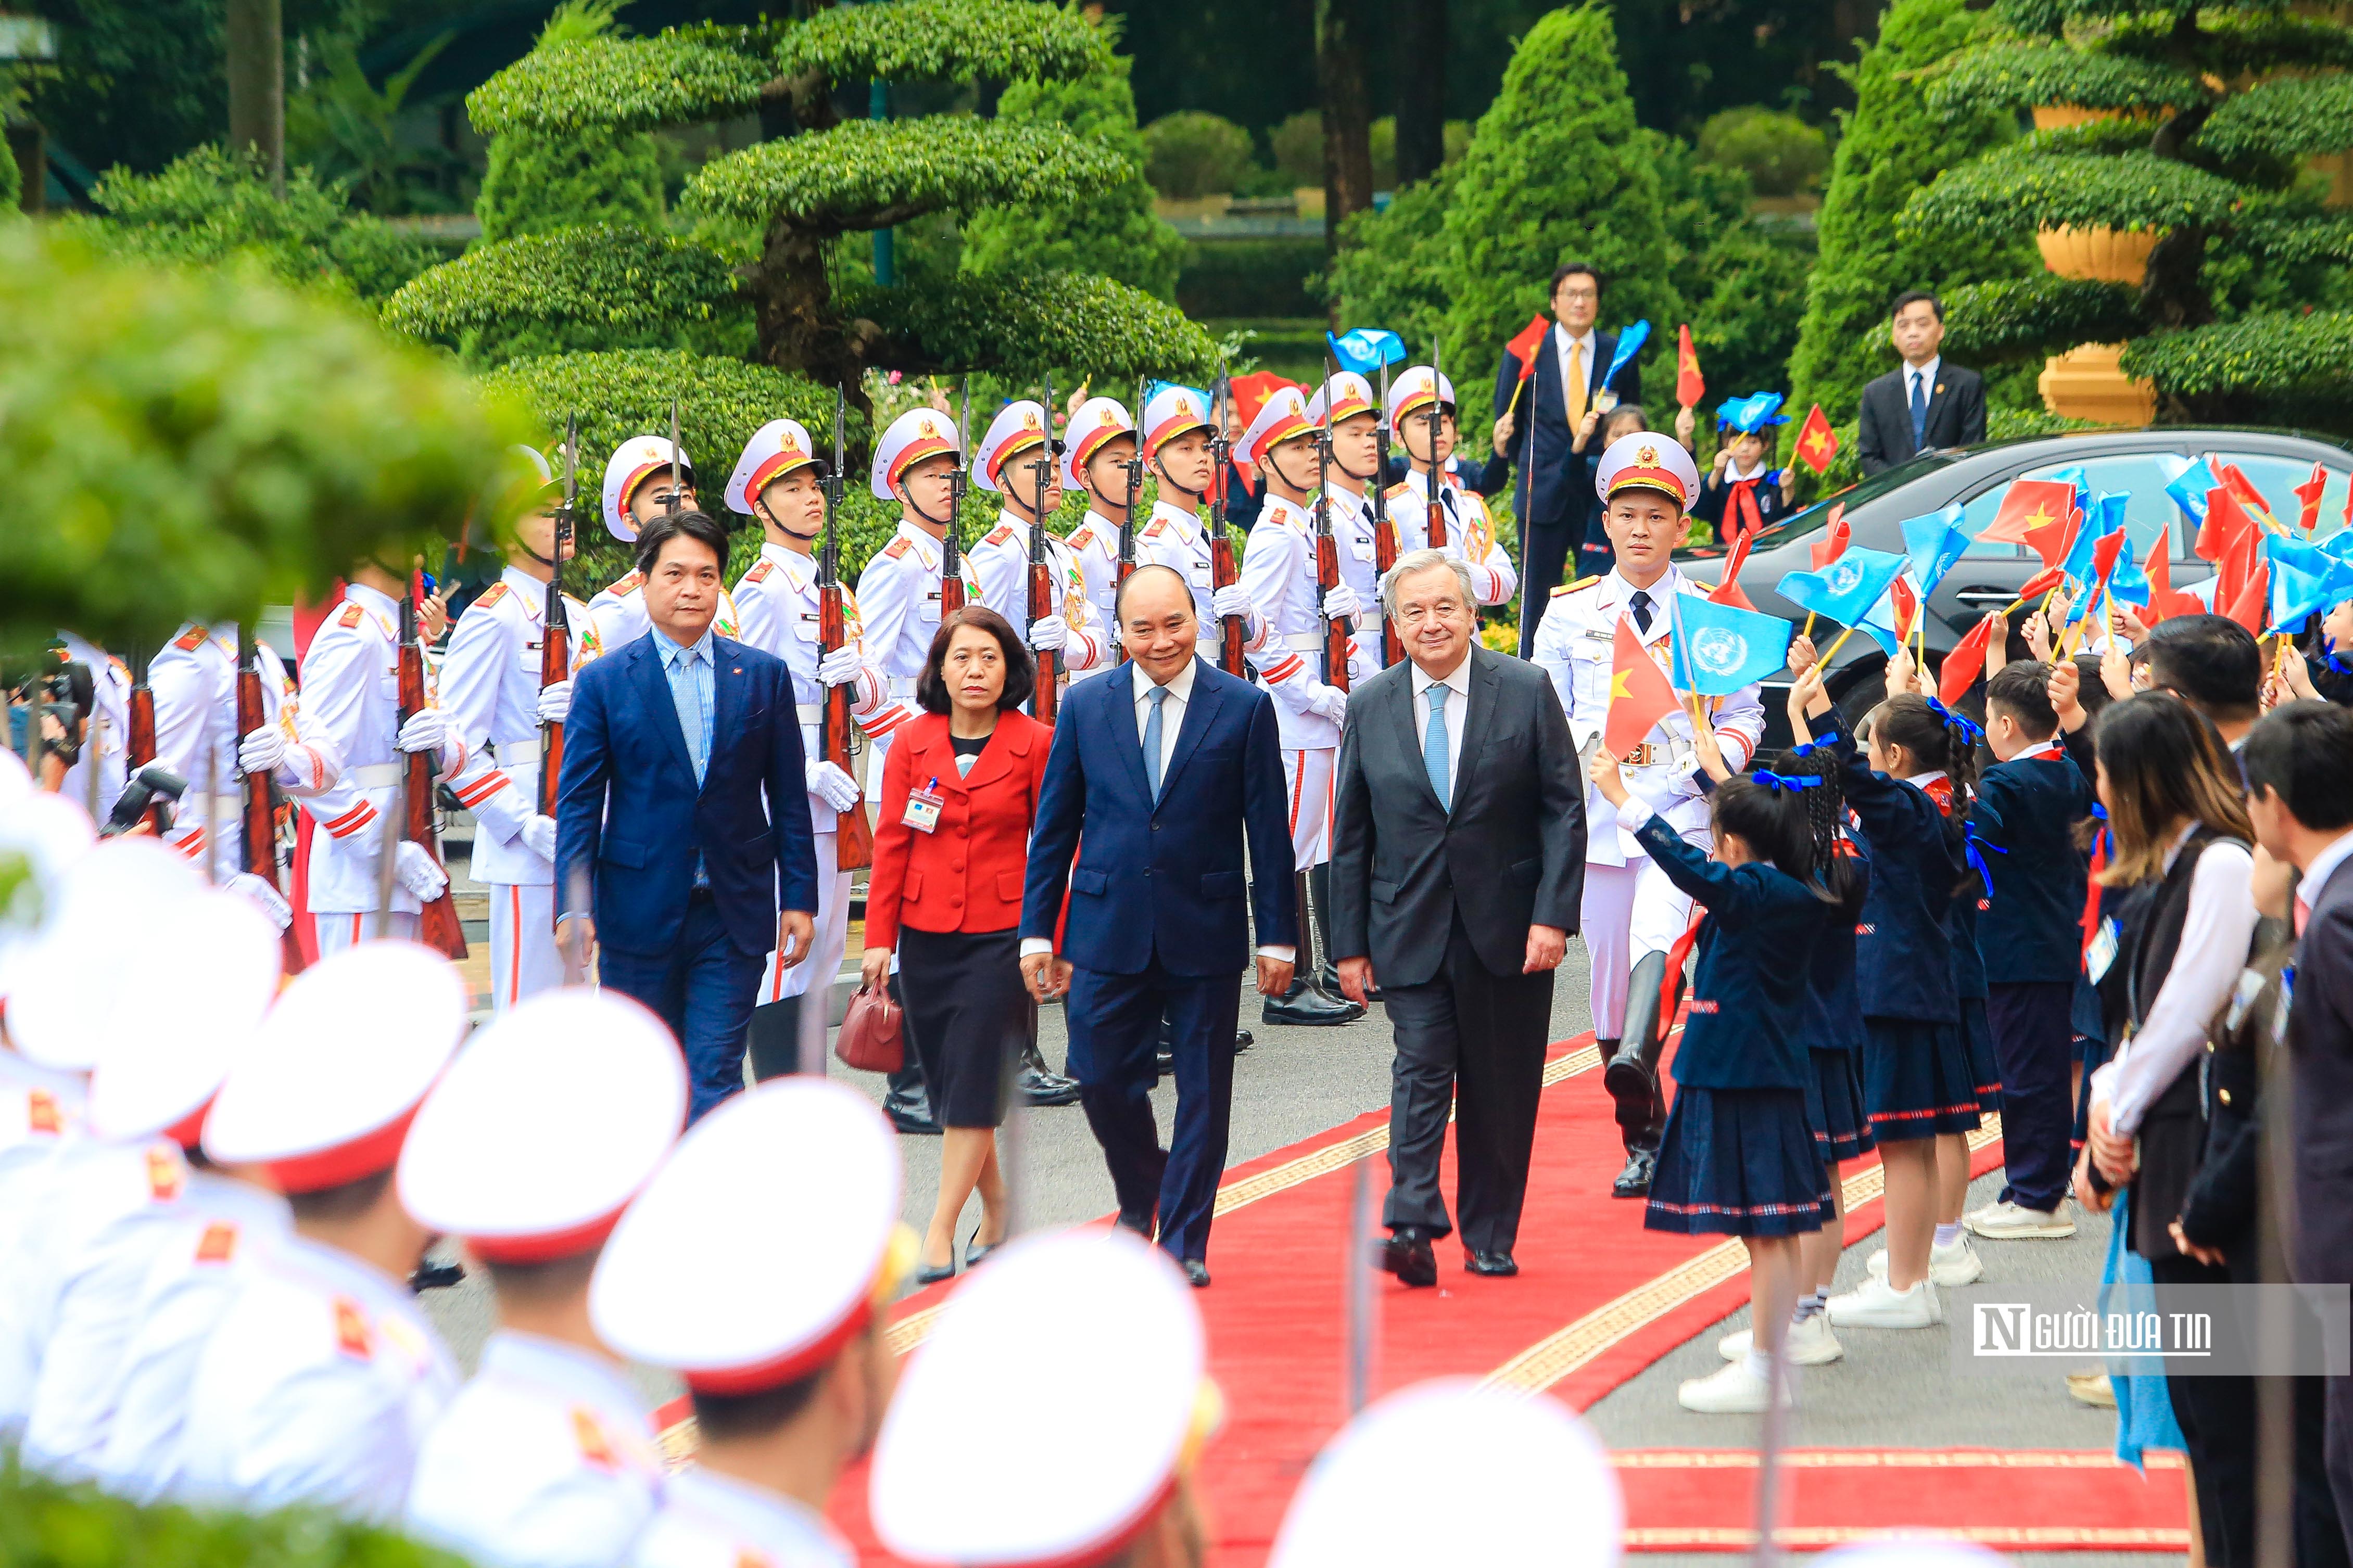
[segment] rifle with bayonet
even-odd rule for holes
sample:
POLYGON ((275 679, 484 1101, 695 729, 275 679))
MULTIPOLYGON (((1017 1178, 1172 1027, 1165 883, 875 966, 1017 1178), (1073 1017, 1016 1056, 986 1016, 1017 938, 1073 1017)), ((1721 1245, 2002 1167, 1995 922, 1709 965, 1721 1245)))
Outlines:
MULTIPOLYGON (((417 844, 438 867, 443 864, 434 827, 435 782, 438 758, 433 751, 400 752, 404 776, 400 838, 417 844)), ((417 585, 414 579, 399 599, 398 722, 403 725, 427 708, 424 658, 417 606, 417 585)), ((420 941, 454 960, 464 960, 468 948, 447 880, 438 895, 421 908, 420 941)))
MULTIPOLYGON (((277 855, 278 826, 271 770, 247 771, 242 777, 242 869, 264 880, 273 891, 282 893, 277 855)), ((240 739, 264 725, 268 720, 253 633, 240 626, 235 683, 237 733, 240 739)), ((281 933, 283 972, 290 976, 301 971, 306 962, 297 932, 291 924, 281 933)))
MULTIPOLYGON (((1219 590, 1239 582, 1238 562, 1227 522, 1227 478, 1229 468, 1230 444, 1227 432, 1231 387, 1221 361, 1212 405, 1211 452, 1213 462, 1210 541, 1212 585, 1219 590)), ((1237 679, 1249 679, 1243 657, 1248 636, 1246 619, 1238 614, 1220 616, 1219 643, 1219 668, 1237 679)))
POLYGON ((1324 386, 1326 406, 1323 423, 1314 433, 1317 449, 1317 488, 1314 520, 1317 611, 1324 625, 1323 653, 1325 683, 1345 692, 1349 689, 1349 649, 1351 628, 1347 618, 1331 616, 1324 608, 1326 595, 1342 584, 1337 542, 1332 531, 1328 498, 1332 446, 1330 407, 1334 369, 1327 355, 1324 386))
POLYGON ((1144 408, 1146 382, 1139 376, 1133 421, 1135 426, 1134 453, 1124 466, 1127 477, 1125 510, 1119 533, 1115 583, 1122 585, 1135 568, 1136 508, 1139 500, 1145 466, 1142 453, 1144 408))
POLYGON ((969 416, 968 377, 959 383, 956 466, 951 477, 949 518, 943 542, 940 604, 942 622, 965 605, 965 590, 961 569, 960 542, 961 515, 969 481, 967 462, 969 416))
MULTIPOLYGON (((848 644, 845 595, 839 577, 839 513, 844 492, 844 429, 846 397, 839 386, 834 417, 832 463, 822 487, 826 506, 824 532, 818 559, 820 652, 830 654, 848 644)), ((851 762, 851 687, 848 684, 825 688, 821 705, 819 746, 821 758, 849 773, 851 762)), ((874 843, 862 798, 837 816, 837 867, 842 872, 871 867, 874 843)))
MULTIPOLYGON (((157 756, 156 718, 153 694, 148 679, 152 655, 142 645, 133 643, 128 659, 131 683, 127 700, 125 747, 126 777, 133 778, 157 756)), ((158 837, 168 830, 172 803, 159 793, 147 807, 142 818, 158 837)))
MULTIPOLYGON (((1028 611, 1029 625, 1060 613, 1060 598, 1047 540, 1045 500, 1058 447, 1053 434, 1054 393, 1050 371, 1042 379, 1043 445, 1033 491, 1033 519, 1029 531, 1028 611)), ((1032 716, 1048 726, 1055 722, 1059 703, 1060 682, 1064 668, 1064 655, 1060 648, 1040 652, 1032 699, 1032 716)))
MULTIPOLYGON (((1388 362, 1384 360, 1380 366, 1380 401, 1376 429, 1377 450, 1376 476, 1371 492, 1377 573, 1384 584, 1400 552, 1396 525, 1388 515, 1386 503, 1391 431, 1389 410, 1388 362)), ((1385 668, 1398 662, 1405 657, 1400 637, 1388 616, 1381 616, 1382 661, 1385 668)))
POLYGON ((1442 476, 1440 466, 1439 447, 1442 419, 1442 341, 1433 339, 1431 400, 1429 415, 1429 486, 1427 500, 1426 542, 1430 548, 1442 550, 1447 547, 1449 533, 1443 498, 1442 476))
MULTIPOLYGON (((540 682, 542 689, 570 679, 570 633, 563 587, 564 563, 567 548, 576 538, 577 479, 576 465, 577 424, 575 416, 567 417, 562 501, 557 511, 543 619, 540 682)), ((541 754, 538 784, 539 813, 551 818, 555 816, 565 726, 560 721, 543 721, 541 727, 541 754)))

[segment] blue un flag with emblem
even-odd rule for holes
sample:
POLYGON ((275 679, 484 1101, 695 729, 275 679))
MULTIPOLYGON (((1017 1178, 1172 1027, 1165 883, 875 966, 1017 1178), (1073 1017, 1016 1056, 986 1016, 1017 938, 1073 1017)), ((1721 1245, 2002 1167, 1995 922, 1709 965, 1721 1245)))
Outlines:
POLYGON ((1684 595, 1675 608, 1677 621, 1672 637, 1673 684, 1680 689, 1712 696, 1728 696, 1785 668, 1793 623, 1768 615, 1684 595))

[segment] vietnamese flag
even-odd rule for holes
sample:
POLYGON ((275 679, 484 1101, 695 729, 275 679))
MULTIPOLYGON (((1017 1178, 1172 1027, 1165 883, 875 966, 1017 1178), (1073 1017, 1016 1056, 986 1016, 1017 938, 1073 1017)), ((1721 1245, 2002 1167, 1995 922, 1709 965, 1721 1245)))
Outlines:
POLYGON ((1745 531, 1736 541, 1727 557, 1725 570, 1720 584, 1707 595, 1709 601, 1756 612, 1756 607, 1738 584, 1737 577, 1748 556, 1756 531, 1745 531))
POLYGON ((2257 533, 2259 525, 2246 510, 2240 498, 2228 484, 2209 490, 2207 514, 2200 526, 2194 548, 2196 555, 2218 565, 2233 551, 2241 538, 2257 533))
MULTIPOLYGON (((2063 529, 2074 505, 2074 486, 2064 480, 2021 480, 2011 482, 1992 521, 1978 536, 1979 542, 2034 543, 2030 535, 2056 525, 2063 529)), ((2057 556, 2035 546, 2049 565, 2057 556)))
POLYGON ((2021 603, 2039 597, 2060 586, 2065 581, 2065 574, 2060 566, 2048 565, 2030 577, 2021 587, 2017 597, 2021 603))
POLYGON ((2046 568, 2063 563, 2073 547, 2079 531, 2084 524, 2084 512, 2073 508, 2070 508, 2062 519, 2029 526, 2023 542, 2042 559, 2046 568))
POLYGON ((2243 505, 2268 521, 2271 516, 2268 503, 2260 490, 2241 468, 2234 464, 2225 462, 2218 466, 2217 472, 2225 484, 2243 505))
MULTIPOLYGON (((2269 563, 2259 556, 2255 558, 2253 571, 2246 575, 2223 614, 2243 626, 2260 639, 2268 625, 2269 563)), ((2224 604, 2218 587, 2217 606, 2224 604)))
POLYGON ((1670 681, 1636 635, 1630 621, 1621 616, 1614 636, 1611 685, 1603 743, 1612 755, 1622 757, 1641 743, 1660 721, 1681 707, 1670 681))
POLYGON ((1676 401, 1681 407, 1689 408, 1696 407, 1704 396, 1705 385, 1689 326, 1683 323, 1678 330, 1676 401))
POLYGON ((1825 471, 1837 453, 1840 444, 1836 434, 1820 405, 1815 404, 1799 429, 1797 437, 1798 457, 1819 474, 1825 471))
POLYGON ((2309 478, 2305 483, 2294 488, 2300 503, 2299 529, 2308 533, 2316 528, 2322 499, 2327 480, 2327 470, 2323 464, 2316 462, 2309 478))
POLYGON ((2095 584, 2104 588, 2112 577, 2117 560, 2127 537, 2123 529, 2097 540, 2093 545, 2093 563, 2095 584))
MULTIPOLYGON (((1982 620, 1945 657, 1938 677, 1938 697, 1947 707, 1957 703, 1973 686, 1981 673, 1988 656, 1990 633, 1995 622, 1989 617, 1982 620)), ((2007 620, 2001 622, 2007 633, 2007 620)))
POLYGON ((1825 539, 1810 546, 1812 571, 1821 571, 1843 553, 1851 541, 1851 528, 1843 519, 1843 502, 1831 505, 1825 539))
POLYGON ((1539 313, 1516 335, 1507 342, 1504 350, 1515 357, 1519 365, 1519 379, 1525 382, 1535 372, 1536 351, 1551 323, 1549 318, 1539 313))
POLYGON ((1891 584, 1889 593, 1899 639, 1909 640, 1920 606, 1919 596, 1907 577, 1899 575, 1891 584))
POLYGON ((2169 538, 2161 535, 2153 546, 2145 568, 2150 585, 2151 601, 2142 616, 2144 624, 2152 626, 2172 615, 2202 613, 2203 608, 2192 595, 2175 593, 2170 587, 2170 557, 2169 538))

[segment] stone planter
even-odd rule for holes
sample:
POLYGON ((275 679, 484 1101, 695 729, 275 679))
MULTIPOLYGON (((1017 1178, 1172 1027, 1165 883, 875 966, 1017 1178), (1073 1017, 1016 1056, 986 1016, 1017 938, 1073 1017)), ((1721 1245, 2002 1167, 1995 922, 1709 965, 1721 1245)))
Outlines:
POLYGON ((2148 258, 2161 236, 2159 231, 2060 226, 2038 231, 2037 244, 2046 268, 2058 276, 2133 285, 2141 284, 2148 258))
POLYGON ((2086 344, 2049 359, 2036 384, 2049 413, 2116 426, 2142 426, 2153 422, 2156 404, 2153 383, 2126 377, 2120 369, 2121 344, 2086 344))

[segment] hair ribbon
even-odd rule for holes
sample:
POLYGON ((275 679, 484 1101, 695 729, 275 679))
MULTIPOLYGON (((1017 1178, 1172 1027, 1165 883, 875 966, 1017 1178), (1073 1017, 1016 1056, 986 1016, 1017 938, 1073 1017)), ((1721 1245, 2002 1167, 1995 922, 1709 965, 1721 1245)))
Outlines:
POLYGON ((1980 837, 1973 822, 1964 819, 1965 857, 1968 864, 1978 872, 1982 881, 1987 898, 1992 898, 1995 885, 1982 851, 1989 848, 1999 854, 2008 855, 2008 849, 1980 837))
POLYGON ((1808 788, 1820 786, 1825 782, 1821 775, 1785 775, 1760 769, 1748 775, 1755 783, 1771 791, 1800 792, 1808 788))
POLYGON ((1928 709, 1945 724, 1960 728, 1968 745, 1974 746, 1984 739, 1984 731, 1965 716, 1947 708, 1936 697, 1927 697, 1924 699, 1928 709))

